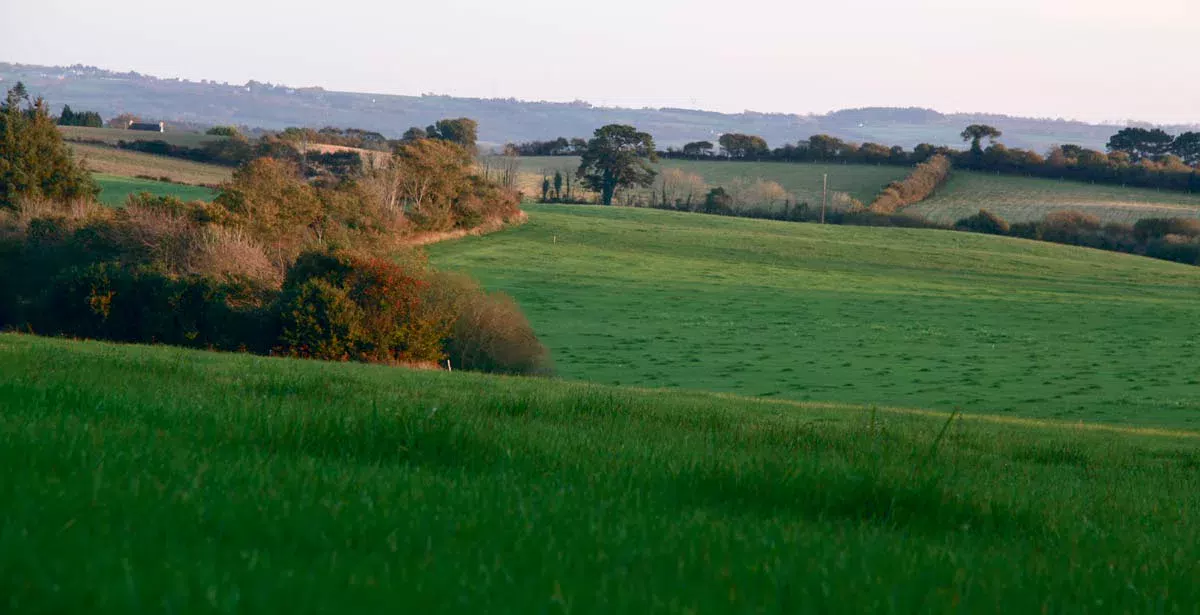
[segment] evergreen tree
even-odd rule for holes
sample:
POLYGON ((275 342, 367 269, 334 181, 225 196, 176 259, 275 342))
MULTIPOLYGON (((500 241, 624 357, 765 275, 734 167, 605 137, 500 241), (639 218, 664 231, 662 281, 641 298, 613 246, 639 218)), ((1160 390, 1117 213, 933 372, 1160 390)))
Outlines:
POLYGON ((7 95, 0 107, 0 207, 13 208, 21 198, 47 198, 60 201, 80 197, 94 197, 99 189, 87 173, 74 160, 49 113, 46 103, 41 98, 31 101, 23 85, 18 83, 7 95))

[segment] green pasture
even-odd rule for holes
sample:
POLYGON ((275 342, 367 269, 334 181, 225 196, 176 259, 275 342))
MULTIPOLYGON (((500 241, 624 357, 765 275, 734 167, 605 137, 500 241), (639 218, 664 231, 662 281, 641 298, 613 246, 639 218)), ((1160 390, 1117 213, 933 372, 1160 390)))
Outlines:
MULTIPOLYGON (((812 405, 524 379, 46 339, 0 334, 0 611, 8 613, 364 613, 796 613, 1190 613, 1200 602, 1200 456, 1195 433, 1083 428, 972 416, 954 419, 863 407, 812 405)), ((550 215, 537 215, 534 225, 556 224, 550 215)))
MULTIPOLYGON (((823 176, 828 175, 829 192, 844 192, 865 203, 869 203, 883 187, 892 181, 904 178, 912 170, 908 167, 864 165, 790 163, 776 162, 732 162, 681 160, 662 160, 657 166, 662 169, 676 168, 701 176, 710 187, 724 186, 728 188, 733 182, 739 180, 752 181, 759 179, 775 181, 794 195, 798 201, 819 204, 822 196, 823 176)), ((579 164, 579 157, 521 157, 521 172, 536 178, 538 184, 543 174, 550 176, 556 171, 573 173, 579 164)))
POLYGON ((123 204, 129 195, 143 192, 147 192, 157 196, 174 196, 186 201, 198 200, 211 201, 215 195, 214 191, 206 187, 177 184, 166 182, 119 176, 99 174, 94 174, 95 179, 101 188, 99 199, 103 204, 114 206, 123 204))
POLYGON ((566 379, 643 387, 708 390, 779 399, 874 404, 1077 421, 1183 427, 1200 425, 1200 268, 1127 255, 1045 243, 946 231, 845 227, 748 220, 640 209, 548 205, 531 207, 528 224, 492 235, 430 246, 431 259, 438 268, 464 271, 515 297, 554 356, 558 372, 566 379))
POLYGON ((950 223, 978 212, 983 207, 1012 222, 1039 220, 1052 211, 1079 210, 1096 216, 1106 222, 1132 223, 1147 217, 1200 217, 1200 194, 1125 187, 1072 181, 997 175, 980 172, 954 170, 948 183, 931 198, 908 209, 933 220, 950 223))

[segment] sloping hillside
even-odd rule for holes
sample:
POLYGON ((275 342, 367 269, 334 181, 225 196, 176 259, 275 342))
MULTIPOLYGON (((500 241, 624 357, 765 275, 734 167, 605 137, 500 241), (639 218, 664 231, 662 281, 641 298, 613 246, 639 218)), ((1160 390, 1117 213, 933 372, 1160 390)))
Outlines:
POLYGON ((559 373, 573 379, 628 385, 699 389, 801 400, 825 400, 1122 423, 1200 425, 1200 378, 1193 367, 1200 361, 1200 268, 1125 255, 1036 242, 943 231, 840 227, 758 221, 625 208, 537 206, 522 228, 430 248, 434 264, 444 269, 462 269, 517 298, 544 342, 553 349, 559 373))
POLYGON ((986 173, 956 170, 947 183, 936 195, 910 209, 933 220, 950 223, 974 214, 984 207, 1011 222, 1037 220, 1054 211, 1077 210, 1094 215, 1107 222, 1131 222, 1148 217, 1200 217, 1200 194, 1125 187, 1072 181, 997 175, 986 173))

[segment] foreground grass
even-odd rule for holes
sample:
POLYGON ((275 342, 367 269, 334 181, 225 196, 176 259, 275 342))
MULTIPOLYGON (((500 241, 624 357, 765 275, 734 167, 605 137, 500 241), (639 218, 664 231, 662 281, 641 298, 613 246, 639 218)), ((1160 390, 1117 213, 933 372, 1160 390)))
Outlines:
POLYGON ((174 196, 186 201, 198 200, 211 201, 215 195, 214 190, 204 187, 179 184, 128 177, 100 174, 94 174, 94 178, 101 188, 99 199, 101 203, 112 206, 122 205, 129 195, 146 192, 159 196, 174 196))
POLYGON ((194 185, 216 185, 229 180, 232 175, 232 169, 220 166, 102 146, 73 143, 70 146, 76 158, 90 171, 101 174, 131 177, 142 175, 157 178, 167 177, 171 182, 194 185))
POLYGON ((749 220, 626 208, 540 206, 530 208, 530 221, 521 228, 429 247, 433 263, 444 269, 465 269, 491 288, 512 293, 554 355, 558 372, 567 378, 622 385, 689 388, 792 399, 874 403, 1031 417, 1200 428, 1200 301, 1200 268, 1132 256, 1037 242, 942 231, 840 227, 749 220))
POLYGON ((2 335, 0 349, 0 609, 9 612, 598 612, 1193 612, 1200 600, 1197 516, 1200 504, 1200 452, 1195 435, 933 418, 890 411, 798 405, 674 392, 637 391, 578 384, 263 358, 2 335))
POLYGON ((1083 211, 1098 217, 1103 221, 1132 223, 1147 217, 1200 217, 1200 194, 1145 189, 1079 182, 1009 176, 955 170, 947 184, 933 197, 909 209, 935 221, 951 223, 976 213, 983 207, 1012 222, 1038 220, 1051 212, 1071 209, 1083 211))

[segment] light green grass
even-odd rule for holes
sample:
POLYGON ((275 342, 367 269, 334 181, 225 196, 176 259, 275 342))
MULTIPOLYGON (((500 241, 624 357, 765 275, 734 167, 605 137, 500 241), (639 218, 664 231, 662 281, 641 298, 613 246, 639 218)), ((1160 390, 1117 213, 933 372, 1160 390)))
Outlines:
POLYGON ((429 247, 433 263, 442 269, 461 269, 516 297, 542 340, 552 349, 559 374, 571 379, 627 385, 697 389, 782 398, 902 406, 1113 423, 1200 427, 1200 268, 1132 256, 1045 243, 946 231, 843 227, 749 220, 637 209, 550 205, 531 207, 530 221, 521 228, 429 247))
POLYGON ((12 613, 263 612, 546 613, 1040 613, 1187 613, 1200 604, 1200 471, 1196 434, 1161 434, 917 416, 881 410, 804 406, 674 392, 644 392, 556 382, 289 360, 0 335, 0 611, 12 613))
MULTIPOLYGON (((771 162, 724 162, 681 160, 661 160, 658 168, 677 168, 699 175, 712 187, 723 186, 727 188, 736 180, 748 180, 763 179, 777 182, 796 197, 797 201, 817 204, 821 203, 823 175, 829 175, 829 192, 844 192, 865 203, 869 203, 883 187, 892 181, 904 178, 912 170, 907 167, 867 165, 810 164, 771 162)), ((579 164, 579 157, 521 157, 521 171, 536 180, 537 186, 523 186, 527 195, 540 194, 540 181, 544 174, 552 176, 555 170, 573 173, 579 164)))
POLYGON ((93 175, 101 188, 99 199, 101 203, 112 206, 122 205, 129 195, 146 192, 159 196, 174 196, 186 201, 198 200, 211 201, 217 193, 207 187, 178 184, 127 177, 99 174, 93 175))
POLYGON ((60 126, 59 128, 65 139, 69 141, 100 142, 110 145, 115 145, 121 141, 149 141, 162 140, 174 145, 186 147, 198 147, 208 142, 225 139, 228 137, 206 135, 192 132, 174 132, 169 130, 163 133, 107 128, 60 126))
POLYGON ((1154 190, 1059 180, 1005 176, 976 172, 955 170, 946 185, 933 197, 906 210, 921 214, 933 220, 949 223, 976 213, 983 207, 1011 222, 1039 220, 1051 212, 1071 209, 1083 211, 1096 216, 1106 222, 1134 222, 1145 217, 1200 217, 1200 194, 1154 190))

